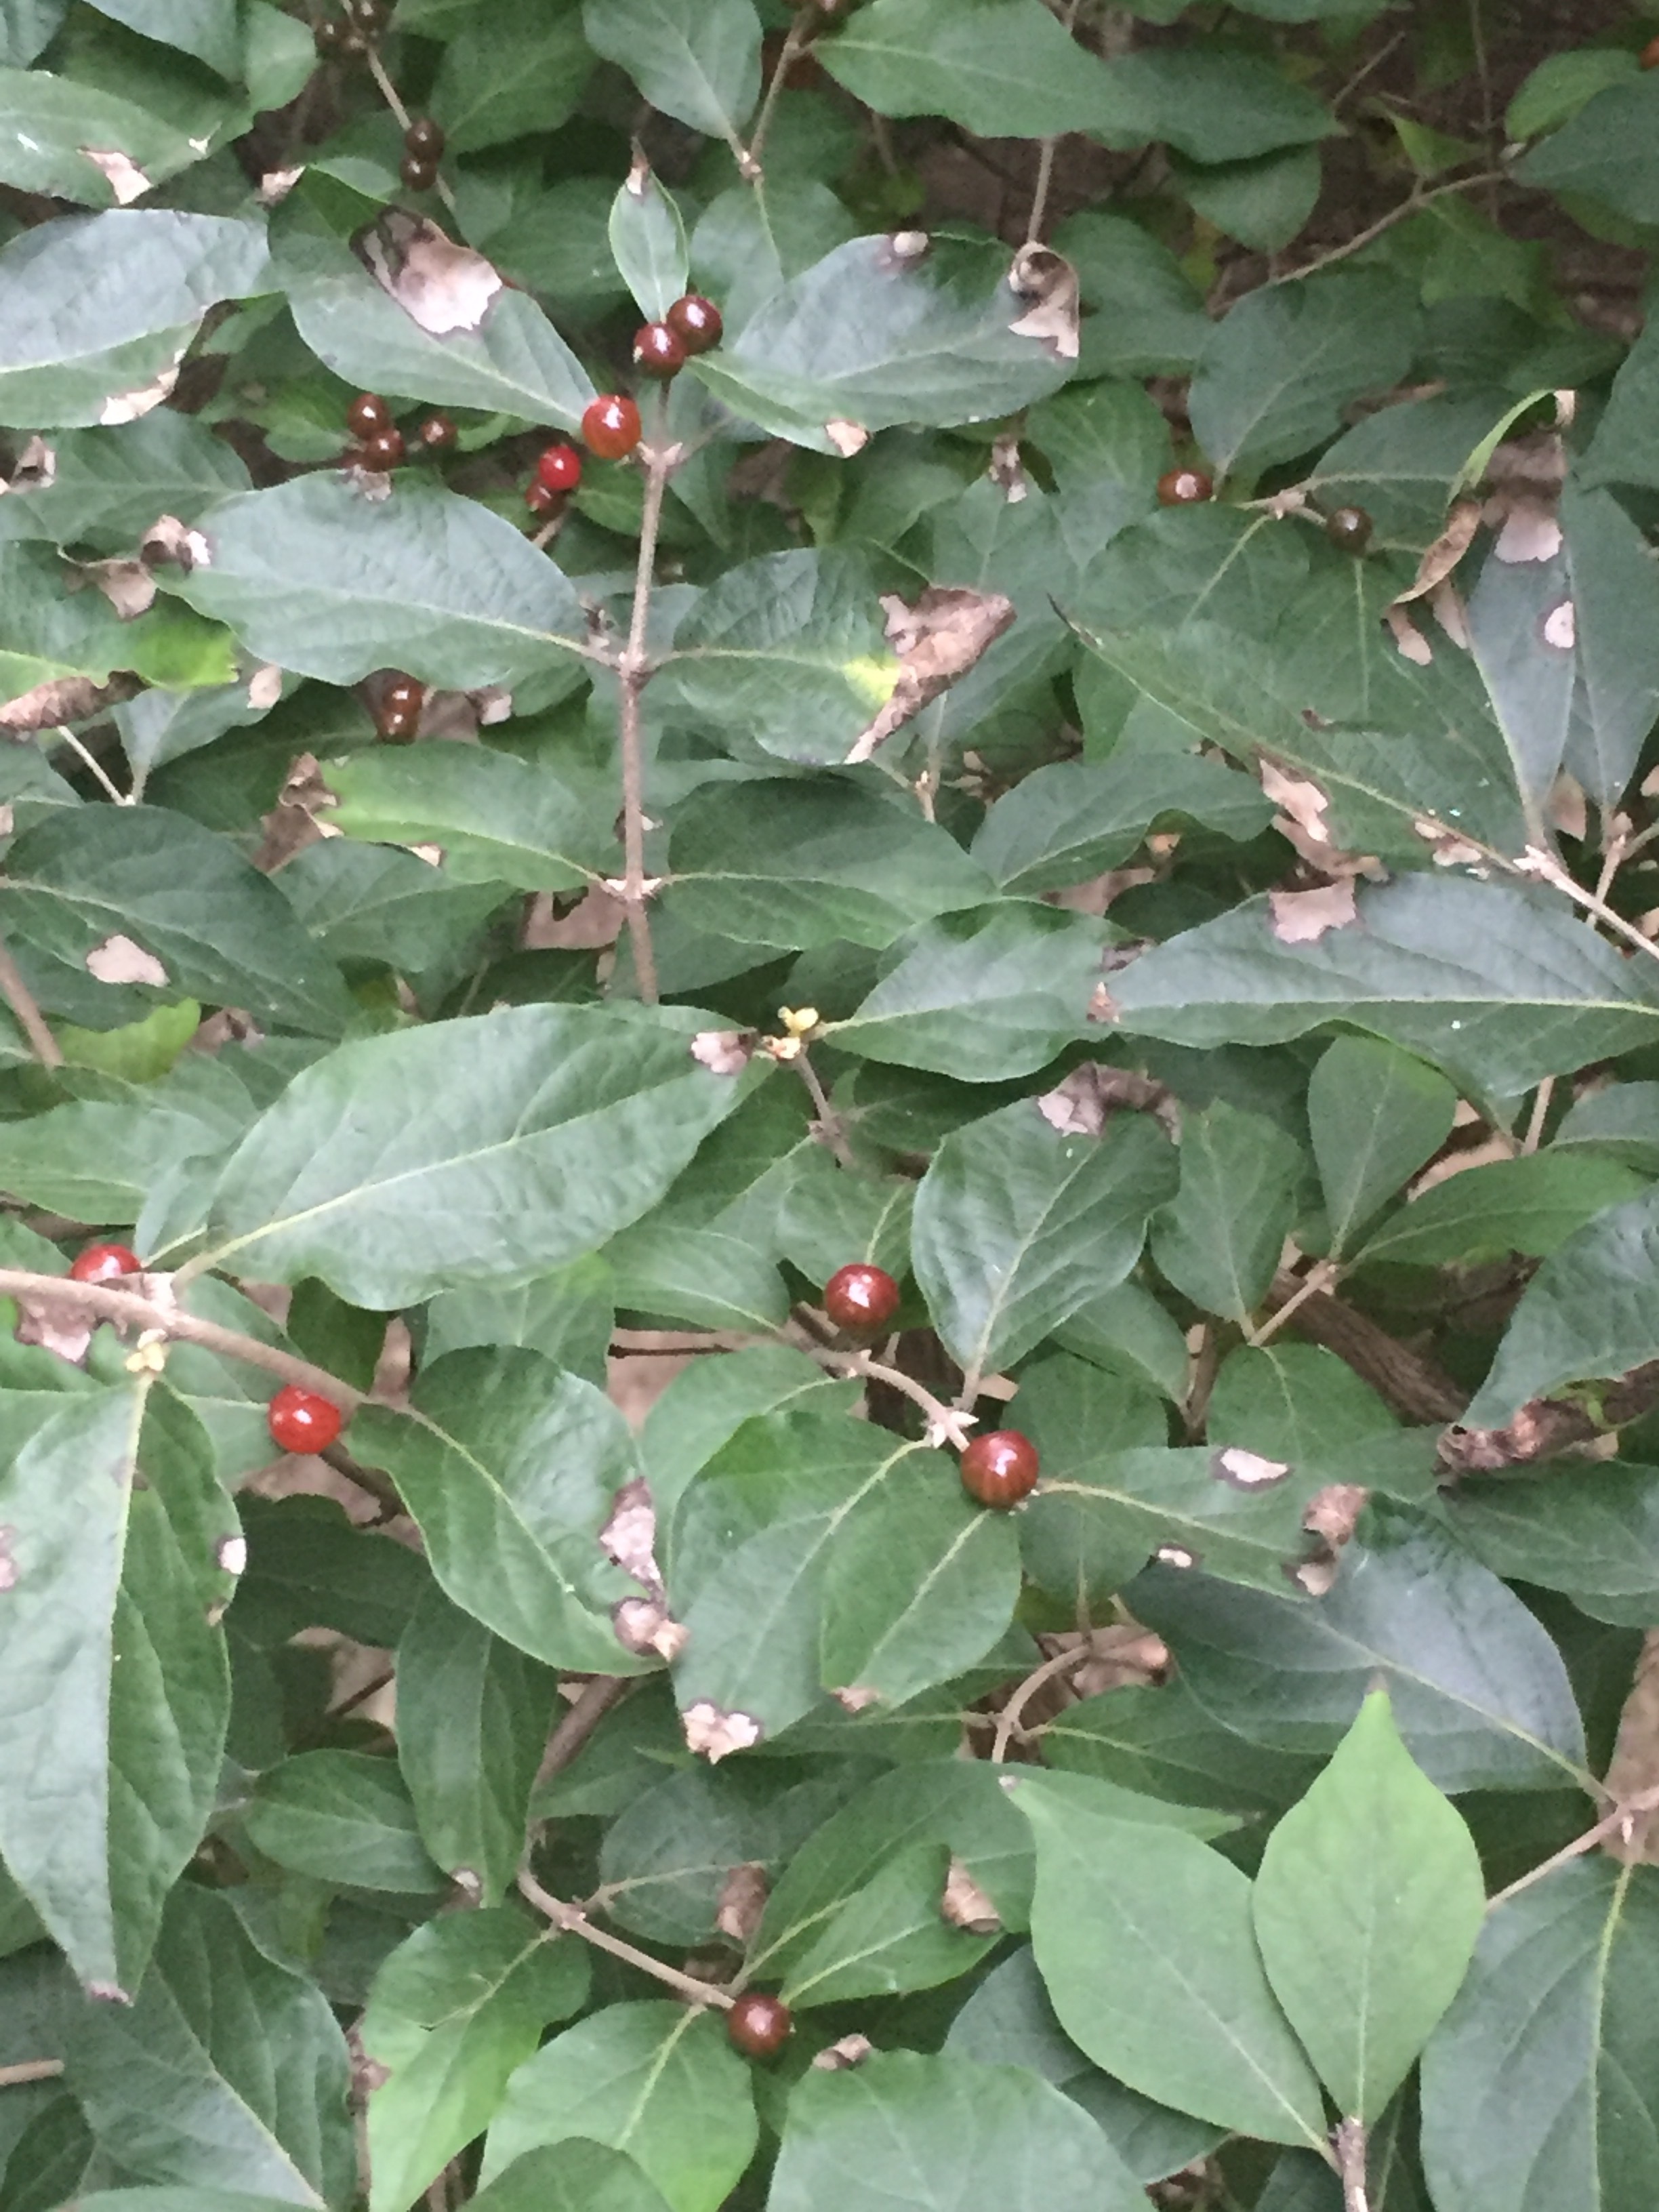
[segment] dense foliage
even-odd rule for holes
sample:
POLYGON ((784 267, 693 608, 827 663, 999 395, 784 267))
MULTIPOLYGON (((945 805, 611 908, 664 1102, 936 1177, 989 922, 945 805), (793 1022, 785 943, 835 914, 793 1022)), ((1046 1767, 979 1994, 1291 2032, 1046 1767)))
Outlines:
POLYGON ((1659 2198, 1659 1875, 1643 1861, 1659 1783, 1659 332, 1634 306, 1659 221, 1659 18, 1428 1, 547 0, 0 0, 0 2212, 253 2212, 278 2204, 386 2212, 1646 2212, 1659 2198))

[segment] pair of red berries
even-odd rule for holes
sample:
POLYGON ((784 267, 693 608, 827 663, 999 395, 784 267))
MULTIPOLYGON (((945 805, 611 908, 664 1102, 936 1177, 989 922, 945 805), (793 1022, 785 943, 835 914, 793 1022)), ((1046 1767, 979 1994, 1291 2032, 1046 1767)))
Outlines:
POLYGON ((377 733, 381 741, 400 744, 412 741, 417 733, 420 714, 426 700, 426 687, 416 679, 406 674, 398 674, 386 684, 380 695, 374 715, 377 733))
POLYGON ((404 152, 399 172, 404 184, 411 191, 430 191, 438 180, 438 164, 446 145, 445 133, 435 121, 428 118, 417 118, 410 121, 404 134, 404 152))
POLYGON ((662 320, 647 323, 635 333, 633 347, 634 364, 645 374, 665 380, 677 375, 690 357, 710 350, 720 343, 723 332, 723 319, 718 308, 702 295, 688 294, 675 301, 662 320))
MULTIPOLYGON (((1010 1430, 989 1432, 969 1441, 958 1463, 963 1488, 981 1504, 1001 1510, 1012 1509, 1030 1494, 1038 1480, 1039 1460, 1036 1449, 1022 1433, 1010 1430)), ((885 1328, 896 1313, 902 1298, 899 1285, 887 1271, 868 1263, 849 1263, 836 1271, 823 1288, 825 1314, 837 1328, 852 1334, 868 1335, 885 1328)))
MULTIPOLYGON (((401 464, 408 456, 409 441, 396 424, 389 404, 377 393, 359 394, 347 410, 347 428, 358 444, 348 459, 364 468, 383 472, 401 464)), ((452 451, 459 435, 451 418, 436 412, 424 420, 412 435, 416 444, 431 452, 452 451)))
MULTIPOLYGON (((635 451, 644 429, 637 402, 626 395, 608 394, 598 397, 584 410, 580 434, 590 452, 602 459, 621 460, 635 451)), ((567 498, 579 488, 584 473, 580 452, 568 442, 561 441, 546 447, 538 458, 535 475, 525 495, 526 507, 539 518, 560 513, 567 498)))

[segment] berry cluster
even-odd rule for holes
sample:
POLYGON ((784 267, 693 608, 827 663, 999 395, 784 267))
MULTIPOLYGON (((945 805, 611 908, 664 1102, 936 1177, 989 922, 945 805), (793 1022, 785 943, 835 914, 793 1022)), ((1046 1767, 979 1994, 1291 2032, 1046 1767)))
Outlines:
POLYGON ((386 29, 392 13, 391 0, 346 0, 343 15, 322 19, 314 27, 314 43, 319 57, 325 59, 350 59, 362 57, 386 29))
POLYGON ((445 148, 445 135, 441 126, 429 118, 417 118, 410 121, 404 135, 404 152, 400 171, 403 184, 411 191, 427 191, 435 185, 438 177, 438 164, 445 148))
POLYGON ((689 293, 672 303, 663 320, 647 323, 636 331, 633 345, 633 362, 643 374, 663 381, 673 378, 692 356, 712 349, 719 344, 723 333, 723 320, 719 309, 703 296, 689 293))
POLYGON ((456 427, 448 416, 436 412, 424 420, 408 437, 396 424, 389 404, 380 394, 362 393, 353 401, 346 416, 347 428, 356 444, 344 457, 349 464, 381 472, 391 470, 407 459, 410 445, 434 453, 451 451, 457 442, 456 427))

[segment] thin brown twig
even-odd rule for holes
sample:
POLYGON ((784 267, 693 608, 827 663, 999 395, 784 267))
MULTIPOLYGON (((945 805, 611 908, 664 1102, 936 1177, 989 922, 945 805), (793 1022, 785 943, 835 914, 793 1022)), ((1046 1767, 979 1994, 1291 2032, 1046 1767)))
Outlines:
POLYGON ((574 1936, 656 1978, 696 2005, 730 2009, 735 2000, 729 1990, 686 1974, 593 1924, 580 1906, 556 1898, 540 1886, 526 1867, 518 1875, 517 1886, 521 1894, 560 1930, 574 1936))
POLYGON ((1091 1646, 1086 1641, 1055 1654, 1030 1672, 1016 1688, 998 1715, 996 1729, 989 1755, 990 1764, 1003 1764, 1012 1737, 1018 1732, 1020 1717, 1031 1696, 1048 1681, 1066 1672, 1091 1656, 1091 1646))
POLYGON ((607 1713, 621 1702, 634 1685, 630 1677, 598 1675, 589 1680, 550 1732, 535 1779, 534 1789, 538 1789, 575 1759, 607 1713))
POLYGON ((1659 961, 1659 946, 1614 909, 1603 898, 1579 885, 1559 860, 1539 847, 1528 847, 1520 860, 1508 863, 1515 872, 1544 880, 1569 897, 1632 946, 1659 961))
POLYGON ((949 1407, 903 1370, 873 1360, 867 1352, 823 1345, 804 1344, 799 1347, 818 1364, 851 1377, 885 1383, 921 1408, 928 1419, 930 1444, 947 1441, 959 1450, 966 1448, 966 1429, 974 1425, 975 1416, 960 1407, 949 1407))
POLYGON ((64 1065, 64 1055, 3 939, 0 939, 0 992, 16 1018, 38 1060, 46 1067, 53 1070, 64 1065))
POLYGON ((1301 266, 1272 278, 1272 285, 1297 282, 1358 252, 1395 225, 1443 197, 1504 180, 1508 172, 1496 167, 1424 190, 1414 187, 1407 198, 1345 243, 1328 250, 1301 266))
POLYGON ((59 2077, 64 2073, 64 2063, 62 2059, 51 2058, 15 2063, 0 2066, 0 2089, 59 2077))
POLYGON ((1597 1845, 1638 1814, 1659 1809, 1659 1785, 1653 1785, 1617 1805, 1589 1829, 1489 1899, 1486 1909, 1488 1913, 1597 1845))
POLYGON ((306 1359, 139 1292, 106 1284, 76 1282, 67 1276, 51 1276, 18 1269, 0 1269, 0 1297, 57 1303, 171 1340, 183 1341, 262 1369, 286 1381, 325 1395, 349 1413, 364 1402, 366 1394, 306 1359))
POLYGON ((811 1065, 807 1047, 803 1043, 794 1062, 811 1099, 818 1127, 842 1166, 852 1171, 857 1167, 840 1116, 836 1113, 815 1068, 811 1065))
MULTIPOLYGON (((1032 245, 1041 241, 1052 185, 1057 148, 1060 139, 1058 135, 1044 137, 1040 143, 1038 167, 1026 228, 1026 244, 1032 245)), ((1074 31, 1082 0, 1069 0, 1061 20, 1068 36, 1074 31)))
POLYGON ((1307 1300, 1319 1293, 1331 1291, 1339 1279, 1340 1270, 1335 1262, 1328 1260, 1318 1261, 1288 1298, 1272 1313, 1259 1328, 1248 1333, 1248 1341, 1256 1348, 1267 1342, 1307 1300))
POLYGON ((656 551, 667 480, 677 455, 667 436, 665 394, 659 396, 653 432, 646 451, 647 478, 629 640, 617 664, 620 696, 619 731, 623 816, 624 872, 622 891, 637 986, 641 999, 647 1004, 658 1003, 659 992, 647 912, 644 855, 644 776, 641 703, 650 670, 646 647, 656 551))
POLYGON ((764 180, 761 156, 788 72, 811 41, 817 15, 813 0, 807 0, 791 21, 757 115, 744 161, 738 163, 740 173, 757 187, 764 180))

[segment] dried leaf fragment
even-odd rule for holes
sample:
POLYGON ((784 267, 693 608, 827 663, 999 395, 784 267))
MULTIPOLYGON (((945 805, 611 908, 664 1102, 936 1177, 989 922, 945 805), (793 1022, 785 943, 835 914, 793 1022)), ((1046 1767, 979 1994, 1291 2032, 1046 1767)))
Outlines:
POLYGON ((162 963, 126 935, 116 933, 86 953, 83 964, 98 981, 111 984, 165 987, 170 979, 162 963))
POLYGON ((709 1700, 701 1700, 690 1706, 682 1715, 682 1725, 688 1748, 713 1765, 735 1752, 751 1748, 761 1740, 763 1731, 758 1721, 741 1711, 727 1712, 709 1700))
POLYGON ((687 1643, 687 1632, 683 1624, 673 1621, 663 1602, 644 1597, 623 1599, 611 1611, 613 1630, 623 1647, 637 1655, 653 1653, 671 1663, 680 1656, 687 1643))
POLYGON ((1273 891, 1268 895, 1274 936, 1284 944, 1315 943, 1330 930, 1345 927, 1358 919, 1353 878, 1346 877, 1340 880, 1305 891, 1273 891))
POLYGON ((0 483, 0 491, 24 492, 49 489, 55 480, 57 471, 57 452, 37 434, 29 437, 18 457, 12 477, 8 483, 0 483))
POLYGON ((642 1478, 635 1478, 617 1492, 610 1516, 599 1535, 598 1541, 608 1558, 635 1580, 652 1596, 661 1602, 665 1595, 662 1575, 654 1554, 656 1514, 649 1484, 642 1478))
POLYGON ((124 152, 117 150, 106 151, 83 146, 77 150, 105 176, 118 206, 126 207, 153 188, 150 178, 124 152))
POLYGON ((854 1717, 880 1702, 880 1692, 868 1686, 848 1686, 832 1689, 830 1694, 844 1711, 854 1717))
POLYGON ((1019 299, 1029 303, 1019 318, 1010 325, 1012 334, 1037 339, 1058 359, 1077 360, 1079 351, 1079 279, 1073 264, 1052 248, 1030 242, 1018 251, 1008 274, 1009 287, 1019 299))
POLYGON ((861 2065, 872 2053, 875 2046, 867 2037, 855 2032, 848 2034, 818 2052, 811 2062, 812 2069, 828 2071, 844 2070, 861 2065))
POLYGON ((133 421, 153 410, 170 397, 177 383, 185 349, 181 347, 171 363, 163 368, 152 383, 106 398, 98 418, 100 426, 112 427, 133 421))
POLYGON ((948 1924, 975 1935, 987 1936, 1000 1933, 1003 1924, 994 1904, 960 1859, 951 1856, 940 1904, 940 1916, 948 1924))
POLYGON ((741 1947, 746 1948, 760 1924, 769 1897, 769 1881, 765 1864, 757 1862, 745 1862, 732 1866, 722 1886, 717 1906, 715 1923, 717 1929, 741 1947))
POLYGON ((1481 521, 1481 502, 1471 499, 1458 501, 1454 507, 1443 532, 1423 554, 1413 583, 1398 596, 1396 605, 1425 595, 1454 570, 1472 543, 1481 521))
POLYGON ((150 570, 139 560, 112 559, 86 563, 78 576, 66 584, 70 592, 87 583, 96 586, 124 623, 146 613, 155 599, 157 586, 150 570))
POLYGON ((477 331, 504 284, 494 265, 472 248, 455 244, 436 223, 402 209, 389 209, 352 240, 354 250, 377 282, 424 331, 439 337, 457 331, 477 331))
POLYGON ((118 672, 103 685, 85 676, 51 679, 0 707, 0 731, 26 732, 86 720, 134 696, 143 686, 136 676, 118 672))
POLYGON ((140 546, 140 556, 150 567, 175 563, 188 573, 197 568, 211 566, 211 552, 208 539, 200 532, 191 527, 172 514, 162 514, 144 532, 140 546))
POLYGON ((1121 1110, 1151 1111, 1174 1136, 1179 1133, 1179 1109, 1167 1086, 1134 1071, 1104 1063, 1085 1062, 1071 1072, 1054 1090, 1038 1097, 1036 1103, 1045 1121, 1060 1134, 1100 1136, 1113 1114, 1121 1110))
POLYGON ((831 418, 824 424, 825 433, 836 453, 842 459, 851 459, 860 453, 869 441, 871 434, 866 427, 847 418, 831 418))
POLYGON ((1235 1446, 1230 1446, 1216 1453, 1212 1462, 1212 1475, 1239 1489, 1252 1492, 1267 1490, 1285 1480, 1291 1472, 1291 1466, 1235 1446))
POLYGON ((849 764, 870 759, 880 744, 971 669, 1016 620, 1016 607, 1005 595, 963 587, 928 586, 912 606, 895 595, 884 595, 881 603, 886 617, 886 639, 901 662, 900 674, 887 703, 854 743, 847 757, 849 764))

